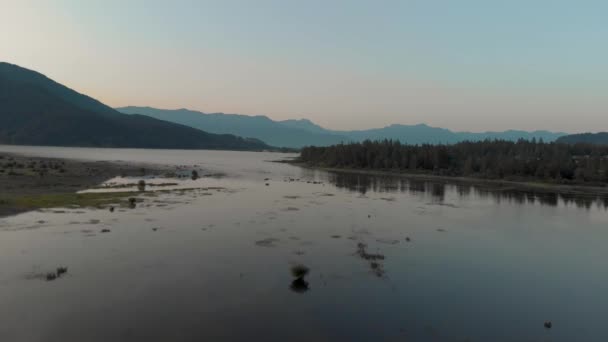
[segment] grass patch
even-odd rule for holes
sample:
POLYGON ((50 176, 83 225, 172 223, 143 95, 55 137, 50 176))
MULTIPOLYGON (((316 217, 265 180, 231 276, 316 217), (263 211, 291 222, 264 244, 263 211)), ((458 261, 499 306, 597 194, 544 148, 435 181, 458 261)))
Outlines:
POLYGON ((68 207, 78 206, 81 207, 103 207, 112 204, 118 204, 128 206, 127 198, 139 192, 107 192, 105 193, 71 193, 49 194, 23 195, 0 196, 0 206, 11 207, 17 209, 34 209, 45 208, 68 207))

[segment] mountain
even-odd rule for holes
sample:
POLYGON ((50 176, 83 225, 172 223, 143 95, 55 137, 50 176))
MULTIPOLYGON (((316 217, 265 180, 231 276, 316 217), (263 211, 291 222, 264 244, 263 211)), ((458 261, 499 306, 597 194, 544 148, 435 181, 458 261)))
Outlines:
POLYGON ((251 116, 219 113, 209 114, 185 109, 171 110, 158 109, 147 107, 123 107, 116 110, 128 114, 141 114, 164 120, 178 123, 215 133, 227 133, 256 138, 275 146, 293 147, 297 148, 310 145, 325 146, 335 144, 362 141, 366 139, 375 140, 391 139, 410 144, 437 144, 442 143, 451 144, 467 140, 476 141, 491 139, 515 141, 519 139, 542 139, 548 143, 566 134, 546 131, 536 131, 532 132, 512 130, 501 132, 484 132, 480 133, 464 132, 454 132, 447 129, 432 127, 424 124, 412 125, 400 125, 396 124, 381 128, 347 131, 339 131, 326 129, 306 119, 274 121, 265 116, 251 116))
POLYGON ((52 145, 57 146, 133 147, 142 148, 224 149, 253 150, 269 148, 259 140, 245 139, 228 134, 220 135, 207 133, 193 128, 140 115, 125 115, 88 96, 81 94, 58 83, 37 72, 7 63, 0 62, 0 144, 52 145))
POLYGON ((580 143, 603 144, 608 144, 608 132, 600 132, 598 133, 586 133, 567 135, 559 138, 556 142, 563 143, 571 144, 580 143))
POLYGON ((387 139, 398 140, 403 143, 412 144, 438 144, 442 143, 447 144, 455 143, 460 141, 457 134, 447 129, 431 127, 425 124, 411 125, 404 125, 395 124, 382 128, 351 131, 344 131, 353 141, 362 141, 367 139, 372 140, 380 140, 387 139))
POLYGON ((318 133, 296 127, 292 127, 272 120, 265 116, 250 116, 235 114, 214 113, 210 114, 184 109, 169 110, 157 109, 149 107, 139 107, 131 106, 116 109, 124 114, 139 114, 184 125, 214 133, 228 133, 262 140, 272 146, 289 147, 296 148, 312 144, 331 145, 347 140, 344 136, 324 132, 318 133))
POLYGON ((363 130, 345 131, 339 131, 327 130, 305 119, 293 120, 280 121, 281 123, 300 128, 316 132, 346 136, 350 141, 377 140, 390 139, 395 140, 399 140, 403 143, 414 144, 452 144, 467 140, 470 141, 479 141, 488 139, 493 140, 502 140, 515 141, 519 139, 532 140, 533 138, 551 142, 566 134, 539 130, 531 132, 518 130, 509 130, 501 132, 483 132, 479 133, 467 132, 454 132, 447 129, 432 127, 425 124, 409 125, 394 124, 386 127, 363 130))
POLYGON ((288 120, 279 121, 279 123, 285 126, 295 128, 302 129, 313 133, 320 134, 335 134, 335 133, 320 126, 314 123, 307 119, 290 119, 288 120))

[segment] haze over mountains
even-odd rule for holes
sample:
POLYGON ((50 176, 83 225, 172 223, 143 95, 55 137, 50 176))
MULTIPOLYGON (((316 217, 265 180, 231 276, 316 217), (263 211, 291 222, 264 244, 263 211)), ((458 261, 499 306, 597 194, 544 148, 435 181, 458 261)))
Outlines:
POLYGON ((144 148, 216 149, 260 150, 269 147, 258 140, 245 139, 231 135, 216 135, 178 124, 159 120, 143 115, 125 115, 88 96, 81 94, 58 83, 37 72, 14 65, 0 62, 0 144, 52 145, 57 146, 131 147, 144 148))
POLYGON ((347 131, 332 130, 326 129, 306 119, 295 120, 275 121, 265 116, 251 116, 235 114, 214 113, 210 114, 186 109, 169 110, 146 107, 129 106, 116 109, 121 112, 127 114, 140 114, 163 120, 174 122, 214 133, 226 133, 259 139, 273 146, 298 148, 303 146, 314 145, 323 146, 346 142, 361 141, 367 139, 375 140, 380 139, 388 139, 399 140, 403 143, 414 144, 428 143, 432 144, 443 143, 451 144, 466 140, 473 141, 489 139, 517 140, 521 138, 530 140, 534 138, 551 142, 567 134, 559 132, 539 131, 530 132, 513 130, 498 132, 485 132, 481 133, 461 132, 454 132, 447 129, 432 127, 424 124, 412 125, 400 125, 396 124, 381 128, 363 130, 347 131))

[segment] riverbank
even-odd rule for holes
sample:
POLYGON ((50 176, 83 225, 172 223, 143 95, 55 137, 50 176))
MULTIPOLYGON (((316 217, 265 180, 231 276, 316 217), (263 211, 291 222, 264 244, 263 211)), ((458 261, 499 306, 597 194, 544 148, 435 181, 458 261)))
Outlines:
POLYGON ((132 194, 131 192, 92 194, 77 194, 78 191, 94 187, 109 179, 120 176, 129 177, 146 176, 165 173, 167 169, 156 165, 122 162, 90 161, 24 156, 8 153, 0 152, 0 217, 11 215, 26 211, 49 207, 80 206, 94 207, 119 202, 132 194))
POLYGON ((315 170, 321 170, 329 172, 335 172, 376 176, 392 176, 420 180, 449 183, 465 183, 471 185, 477 185, 495 191, 520 190, 525 191, 532 191, 546 193, 556 193, 565 195, 580 196, 593 196, 608 197, 608 186, 602 187, 598 186, 574 185, 568 185, 538 182, 539 181, 519 181, 488 179, 469 177, 444 176, 428 174, 407 173, 392 171, 371 170, 344 168, 334 168, 314 166, 302 162, 290 160, 278 161, 300 167, 315 170))

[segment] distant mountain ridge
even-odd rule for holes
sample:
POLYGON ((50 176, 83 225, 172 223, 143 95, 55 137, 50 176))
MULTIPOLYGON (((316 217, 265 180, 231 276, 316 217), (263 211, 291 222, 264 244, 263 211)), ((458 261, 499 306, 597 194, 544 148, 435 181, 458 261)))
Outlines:
POLYGON ((281 124, 289 127, 301 129, 309 131, 314 133, 321 134, 327 134, 333 132, 318 125, 307 119, 288 119, 290 120, 277 121, 281 124))
POLYGON ((137 107, 131 106, 116 109, 124 114, 137 114, 146 115, 158 119, 173 122, 214 133, 221 134, 228 133, 261 140, 272 146, 285 147, 300 147, 312 144, 329 145, 336 144, 349 138, 331 133, 317 133, 283 124, 272 120, 265 116, 251 116, 236 114, 213 113, 209 114, 185 109, 167 110, 145 107, 137 107))
POLYGON ((161 148, 206 149, 223 149, 256 150, 269 148, 266 144, 258 140, 246 139, 227 134, 223 135, 212 134, 189 127, 140 115, 125 115, 88 96, 79 93, 52 80, 40 73, 7 63, 0 62, 0 144, 52 145, 57 146, 161 148))
POLYGON ((514 130, 499 132, 454 132, 448 129, 432 127, 425 124, 411 125, 405 125, 395 124, 381 128, 362 130, 343 131, 326 129, 306 119, 275 121, 265 116, 249 116, 245 115, 216 113, 210 114, 184 109, 168 110, 145 107, 128 106, 116 109, 127 114, 141 114, 164 120, 178 123, 215 133, 227 133, 256 138, 275 146, 298 148, 311 145, 326 146, 335 144, 362 141, 366 139, 374 140, 393 139, 409 144, 451 144, 467 140, 474 141, 489 139, 497 139, 513 141, 520 139, 530 140, 535 139, 551 142, 567 134, 560 132, 538 131, 531 132, 514 130))
POLYGON ((568 135, 560 137, 557 141, 561 143, 573 144, 578 143, 584 143, 597 144, 608 145, 608 132, 601 132, 597 133, 585 133, 568 135))

